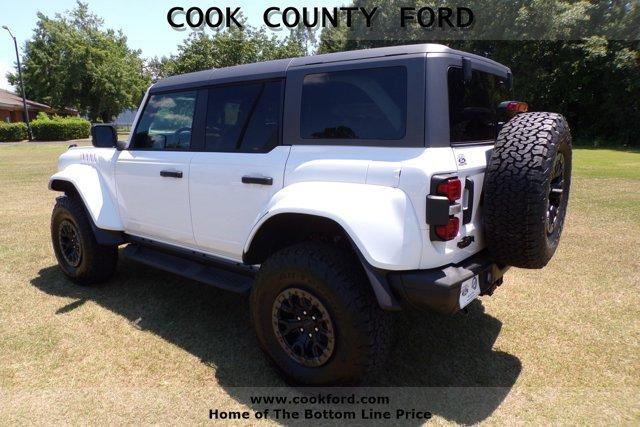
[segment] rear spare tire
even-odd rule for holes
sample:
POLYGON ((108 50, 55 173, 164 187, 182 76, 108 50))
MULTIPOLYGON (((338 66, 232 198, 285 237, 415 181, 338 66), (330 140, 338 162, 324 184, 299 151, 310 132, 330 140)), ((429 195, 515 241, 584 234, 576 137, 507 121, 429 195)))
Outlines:
POLYGON ((521 268, 542 268, 549 262, 557 247, 564 223, 570 187, 572 153, 570 129, 565 119, 561 114, 543 112, 532 112, 518 115, 505 124, 499 134, 486 171, 484 188, 483 213, 485 236, 488 250, 497 262, 521 268))

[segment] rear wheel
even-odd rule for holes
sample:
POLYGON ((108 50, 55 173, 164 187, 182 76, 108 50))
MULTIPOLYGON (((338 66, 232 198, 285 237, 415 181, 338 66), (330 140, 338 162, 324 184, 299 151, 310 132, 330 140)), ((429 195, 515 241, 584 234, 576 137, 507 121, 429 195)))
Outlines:
POLYGON ((311 385, 344 384, 357 383, 374 372, 385 360, 391 333, 389 314, 381 310, 356 257, 349 253, 330 244, 308 242, 281 250, 263 263, 252 292, 250 301, 252 321, 260 346, 281 374, 292 382, 311 385))
POLYGON ((75 197, 64 196, 58 198, 52 213, 51 226, 52 245, 59 265, 64 274, 72 281, 81 285, 86 285, 103 282, 109 279, 115 271, 118 257, 117 246, 111 246, 99 245, 96 241, 89 219, 81 202, 75 197))
POLYGON ((570 190, 572 154, 571 137, 568 125, 563 116, 553 113, 536 112, 519 114, 509 121, 501 130, 487 168, 484 189, 484 224, 487 247, 495 260, 504 264, 525 268, 542 268, 548 263, 557 248, 564 223, 570 190))

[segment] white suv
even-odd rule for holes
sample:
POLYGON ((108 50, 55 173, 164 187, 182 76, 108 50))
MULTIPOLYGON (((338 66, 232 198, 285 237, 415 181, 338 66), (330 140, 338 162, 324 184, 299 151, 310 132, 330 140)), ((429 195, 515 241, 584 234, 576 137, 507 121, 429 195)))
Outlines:
POLYGON ((94 147, 71 148, 59 158, 59 172, 51 177, 49 188, 66 193, 56 201, 51 224, 53 246, 62 271, 74 282, 85 285, 107 280, 115 271, 120 245, 127 244, 119 255, 230 291, 250 292, 252 320, 260 345, 278 370, 290 380, 307 384, 356 383, 383 362, 390 336, 389 312, 412 306, 451 314, 463 308, 479 295, 492 293, 508 266, 543 268, 557 247, 566 211, 571 169, 571 137, 564 117, 551 113, 528 113, 525 103, 510 101, 511 70, 486 58, 431 44, 383 48, 289 59, 205 71, 163 79, 149 89, 139 110, 129 141, 120 144, 111 125, 95 125, 92 131, 94 147))

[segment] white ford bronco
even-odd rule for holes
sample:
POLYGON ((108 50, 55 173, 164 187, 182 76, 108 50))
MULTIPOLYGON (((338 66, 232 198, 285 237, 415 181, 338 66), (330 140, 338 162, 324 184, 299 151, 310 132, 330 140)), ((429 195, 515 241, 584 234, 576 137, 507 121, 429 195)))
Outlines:
POLYGON ((464 308, 478 296, 492 294, 509 266, 540 269, 547 264, 557 248, 566 212, 571 170, 571 137, 565 118, 555 113, 527 112, 527 104, 510 100, 511 69, 485 58, 431 43, 338 53, 237 66, 171 77, 158 82, 149 89, 138 112, 128 142, 118 142, 113 126, 97 125, 92 128, 93 147, 72 147, 59 158, 59 172, 50 178, 50 189, 61 192, 51 218, 52 244, 61 269, 70 280, 82 286, 105 281, 114 273, 119 255, 225 290, 250 293, 251 317, 260 347, 286 379, 303 384, 356 383, 383 363, 390 337, 389 311, 412 307, 451 314, 464 308))

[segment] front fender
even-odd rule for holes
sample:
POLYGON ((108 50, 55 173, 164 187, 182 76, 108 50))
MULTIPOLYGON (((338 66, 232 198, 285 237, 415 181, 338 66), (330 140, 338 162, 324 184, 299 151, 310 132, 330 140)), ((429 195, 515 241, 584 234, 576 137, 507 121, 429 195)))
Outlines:
POLYGON ((387 270, 411 270, 419 268, 422 248, 420 228, 410 200, 401 189, 375 185, 333 182, 302 182, 287 186, 274 195, 262 216, 253 228, 245 245, 245 253, 249 250, 253 238, 262 225, 271 218, 279 214, 287 213, 306 214, 325 217, 334 221, 342 227, 353 241, 367 262, 374 267, 387 270))
POLYGON ((79 164, 71 164, 51 177, 49 183, 49 189, 56 190, 56 187, 59 182, 67 182, 72 184, 80 196, 96 227, 100 229, 122 231, 123 227, 118 211, 117 206, 113 201, 111 197, 107 186, 97 170, 93 167, 89 165, 79 164))

